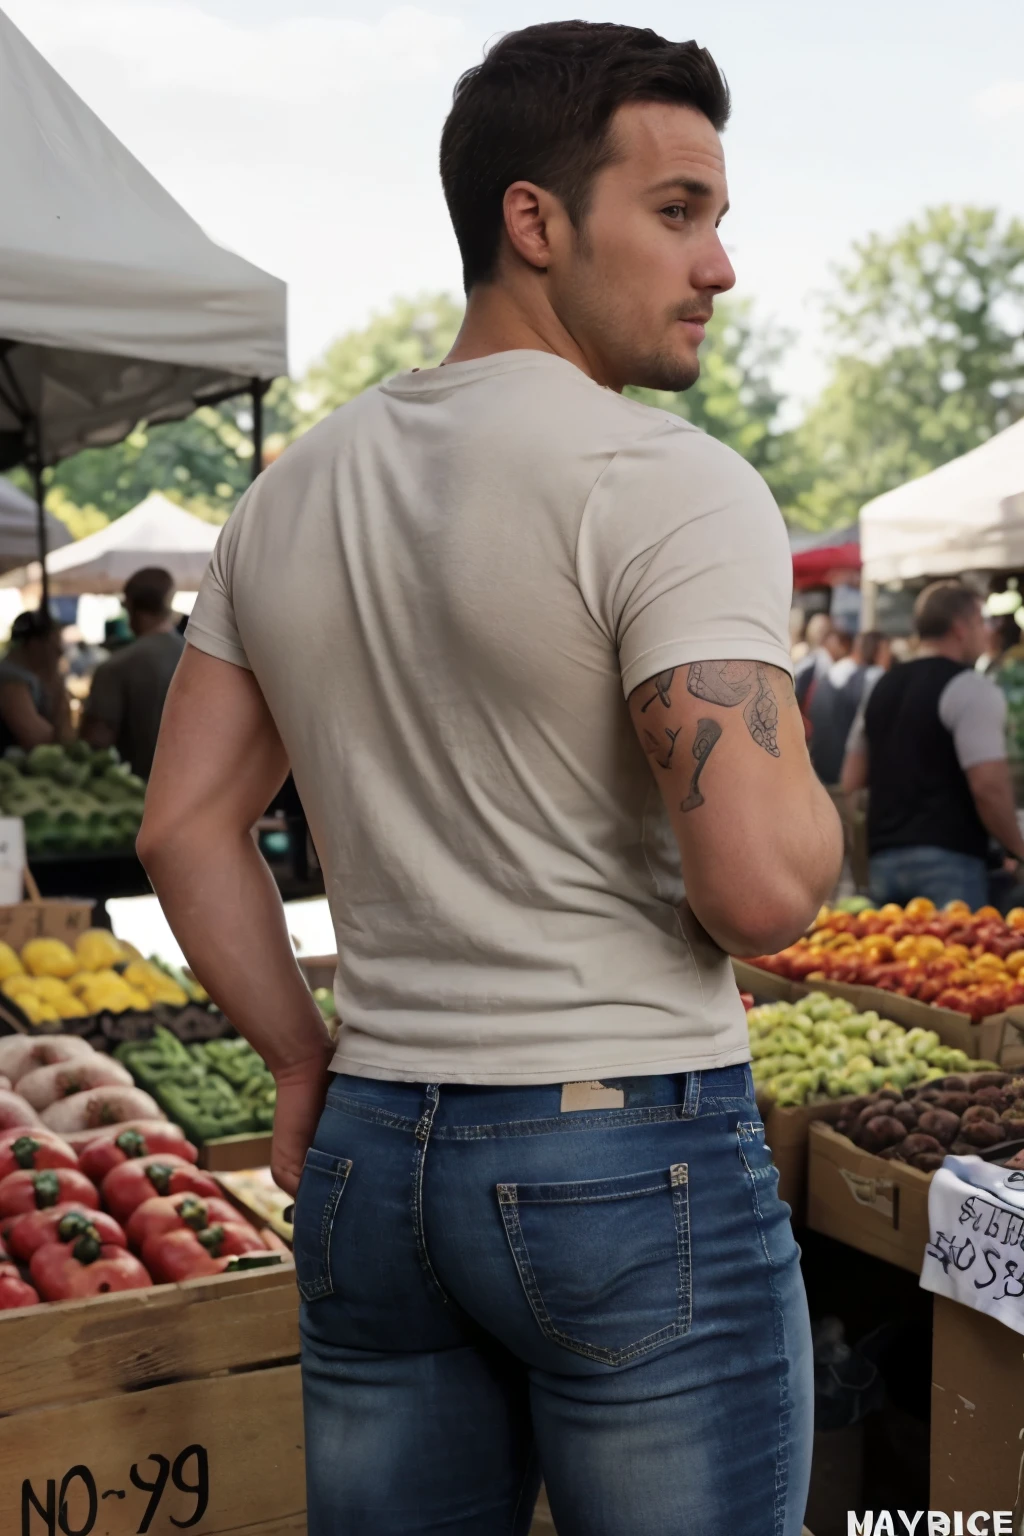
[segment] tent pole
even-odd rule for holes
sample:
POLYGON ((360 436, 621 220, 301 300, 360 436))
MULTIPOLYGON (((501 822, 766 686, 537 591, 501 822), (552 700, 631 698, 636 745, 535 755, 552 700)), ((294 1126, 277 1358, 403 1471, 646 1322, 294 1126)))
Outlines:
POLYGON ((263 467, 263 399, 267 389, 266 383, 261 379, 253 378, 251 392, 252 396, 253 440, 252 481, 256 479, 263 467))
POLYGON ((49 612, 49 582, 47 566, 47 535, 42 455, 37 426, 34 436, 34 442, 30 458, 30 465, 37 507, 37 531, 38 551, 41 568, 41 588, 40 609, 49 612))

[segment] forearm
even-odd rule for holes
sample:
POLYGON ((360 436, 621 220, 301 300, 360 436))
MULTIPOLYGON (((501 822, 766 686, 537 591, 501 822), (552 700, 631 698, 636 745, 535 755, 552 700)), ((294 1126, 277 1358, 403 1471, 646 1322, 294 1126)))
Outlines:
POLYGON ((974 794, 977 811, 987 831, 1016 859, 1024 861, 1024 842, 1017 819, 1012 787, 1008 781, 1005 787, 991 788, 974 794))
POLYGON ((711 937, 728 953, 740 956, 775 952, 794 941, 807 928, 835 887, 842 867, 843 835, 838 815, 828 793, 812 775, 796 802, 738 806, 736 816, 705 849, 692 841, 682 864, 690 906, 711 937))
POLYGON ((195 975, 239 1031, 263 1057, 277 1077, 305 1063, 326 1060, 331 1043, 319 1011, 295 961, 279 895, 270 872, 250 834, 227 834, 200 821, 185 829, 161 833, 142 831, 139 852, 175 935, 195 975))

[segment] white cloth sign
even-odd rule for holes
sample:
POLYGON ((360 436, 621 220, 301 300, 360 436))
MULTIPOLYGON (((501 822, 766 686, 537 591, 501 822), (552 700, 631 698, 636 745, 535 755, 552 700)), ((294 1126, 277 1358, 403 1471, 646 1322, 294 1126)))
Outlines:
POLYGON ((976 1157, 948 1157, 933 1177, 929 1194, 929 1239, 920 1280, 921 1287, 993 1316, 1015 1332, 1024 1334, 1024 1170, 1011 1170, 976 1157))

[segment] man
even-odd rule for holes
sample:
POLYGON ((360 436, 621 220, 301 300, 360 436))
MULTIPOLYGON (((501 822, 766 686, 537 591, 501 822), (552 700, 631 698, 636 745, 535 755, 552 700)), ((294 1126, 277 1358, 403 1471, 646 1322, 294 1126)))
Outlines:
POLYGON ((1013 859, 1024 859, 1024 843, 1017 820, 1005 740, 1006 703, 1000 689, 973 669, 986 644, 986 630, 979 598, 958 580, 943 580, 926 587, 915 603, 914 622, 920 645, 916 658, 878 679, 864 712, 863 727, 852 736, 841 783, 848 794, 867 786, 871 897, 878 904, 926 895, 938 905, 960 898, 976 909, 988 901, 987 852, 991 835, 1013 859))
POLYGON ((834 786, 839 783, 847 741, 864 688, 866 668, 850 635, 840 629, 832 629, 827 642, 831 664, 814 686, 805 712, 810 724, 809 742, 812 764, 824 784, 834 786))
POLYGON ((134 640, 97 668, 91 687, 81 734, 94 749, 114 745, 135 774, 148 779, 152 767, 166 694, 186 644, 177 627, 178 615, 170 608, 176 584, 168 571, 148 567, 135 573, 125 585, 124 602, 134 640))
POLYGON ((727 954, 773 950, 801 932, 839 873, 839 823, 809 764, 787 666, 792 561, 779 513, 759 477, 730 451, 677 418, 620 397, 627 382, 676 391, 695 382, 705 320, 735 278, 717 232, 728 200, 719 133, 729 110, 725 84, 707 53, 634 28, 569 21, 510 34, 460 81, 442 139, 442 176, 469 292, 465 322, 446 365, 396 377, 320 423, 255 483, 221 538, 171 694, 139 848, 190 964, 271 1066, 279 1088, 273 1166, 279 1184, 296 1189, 295 1255, 301 1293, 310 1536, 526 1535, 542 1467, 560 1536, 799 1536, 812 1426, 811 1354, 797 1253, 751 1092, 746 1028, 727 954), (277 893, 247 833, 291 764, 322 865, 338 938, 339 1039, 323 1118, 325 1032, 293 959, 277 893))
POLYGON ((810 696, 817 681, 827 673, 833 662, 840 657, 833 655, 834 643, 830 644, 834 633, 834 627, 830 616, 826 613, 816 613, 808 620, 805 633, 806 652, 796 666, 794 679, 797 701, 806 714, 810 700, 810 696))

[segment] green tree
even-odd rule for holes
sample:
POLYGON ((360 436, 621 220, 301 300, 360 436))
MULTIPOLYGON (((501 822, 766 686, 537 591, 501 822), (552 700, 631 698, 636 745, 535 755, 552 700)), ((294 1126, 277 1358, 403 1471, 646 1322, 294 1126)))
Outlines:
MULTIPOLYGON (((123 442, 105 448, 87 449, 58 464, 50 474, 47 506, 77 534, 90 530, 75 515, 76 509, 90 521, 116 518, 137 505, 152 490, 158 490, 199 515, 223 522, 250 480, 253 454, 251 398, 242 394, 213 407, 202 407, 182 421, 153 426, 141 422, 123 442)), ((264 401, 264 441, 275 435, 288 435, 294 430, 296 417, 290 380, 274 381, 264 401)))
POLYGON ((366 327, 339 337, 307 372, 296 389, 299 429, 308 427, 361 392, 398 373, 439 364, 452 346, 462 321, 463 305, 444 294, 424 294, 412 299, 397 299, 388 311, 374 316, 366 327))
POLYGON ((763 474, 784 510, 796 492, 798 479, 794 458, 793 434, 780 428, 780 412, 785 401, 775 382, 777 369, 792 339, 789 333, 756 322, 748 302, 720 300, 701 351, 701 373, 697 382, 688 392, 672 393, 632 387, 625 392, 637 400, 674 412, 730 446, 763 474))
POLYGON ((970 450, 1024 414, 1024 221, 1000 218, 997 210, 943 207, 929 210, 888 238, 876 234, 854 247, 854 263, 839 272, 839 289, 827 312, 836 347, 831 378, 797 433, 799 455, 814 471, 794 500, 793 516, 810 526, 824 527, 852 522, 865 501, 970 450))

